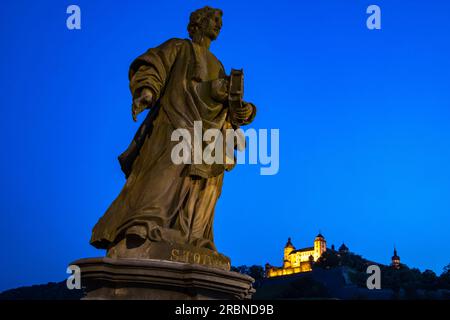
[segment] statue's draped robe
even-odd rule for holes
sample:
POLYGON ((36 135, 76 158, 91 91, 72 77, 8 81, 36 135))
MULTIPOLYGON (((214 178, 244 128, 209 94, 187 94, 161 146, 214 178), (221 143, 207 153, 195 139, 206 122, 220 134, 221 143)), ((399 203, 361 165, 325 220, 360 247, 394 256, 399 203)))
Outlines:
POLYGON ((225 72, 221 63, 206 49, 200 47, 189 40, 171 39, 158 47, 150 49, 131 64, 129 75, 131 92, 135 98, 144 86, 152 91, 156 103, 151 109, 129 147, 119 158, 128 180, 119 195, 94 227, 91 242, 95 247, 108 249, 123 236, 127 229, 137 226, 145 227, 148 239, 155 241, 163 241, 194 245, 215 250, 212 228, 215 204, 220 195, 225 167, 221 164, 174 164, 171 158, 172 148, 180 142, 171 140, 172 131, 178 128, 188 129, 193 137, 194 121, 202 121, 203 129, 216 128, 222 130, 232 127, 227 118, 227 107, 211 98, 210 81, 225 77, 225 72))

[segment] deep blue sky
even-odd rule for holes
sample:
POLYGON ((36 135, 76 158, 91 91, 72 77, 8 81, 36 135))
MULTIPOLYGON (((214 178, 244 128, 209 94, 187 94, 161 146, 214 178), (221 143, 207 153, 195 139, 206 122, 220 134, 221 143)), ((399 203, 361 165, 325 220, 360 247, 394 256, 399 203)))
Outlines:
POLYGON ((361 0, 279 1, 108 1, 104 0, 40 1, 2 1, 0 13, 1 36, 0 121, 1 156, 0 225, 1 260, 0 289, 64 279, 66 265, 75 259, 104 254, 88 245, 92 227, 118 193, 125 182, 116 158, 128 144, 138 126, 131 121, 127 73, 130 61, 145 50, 173 37, 187 37, 186 27, 190 11, 206 4, 223 8, 223 31, 211 48, 227 69, 244 67, 246 76, 246 98, 258 106, 259 112, 253 128, 280 128, 280 173, 274 176, 259 176, 259 166, 242 166, 227 174, 222 195, 216 210, 215 237, 219 250, 230 256, 233 264, 281 264, 283 247, 289 235, 298 247, 309 246, 320 229, 330 245, 345 242, 351 250, 375 261, 389 264, 394 242, 404 263, 422 270, 429 268, 439 273, 450 260, 450 46, 449 1, 367 1, 361 0), (376 3, 382 8, 382 31, 369 31, 366 27, 366 7, 376 3), (82 9, 82 30, 70 32, 66 27, 66 7, 77 3, 82 9), (243 203, 236 207, 236 199, 243 203))

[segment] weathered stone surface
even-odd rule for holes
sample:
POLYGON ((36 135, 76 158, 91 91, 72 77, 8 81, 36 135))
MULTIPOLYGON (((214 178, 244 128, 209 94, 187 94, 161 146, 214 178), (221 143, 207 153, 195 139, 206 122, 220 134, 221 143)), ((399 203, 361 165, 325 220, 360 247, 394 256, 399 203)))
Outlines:
POLYGON ((254 291, 252 287, 253 278, 239 273, 194 264, 150 259, 122 259, 100 258, 79 259, 71 264, 80 266, 81 272, 81 282, 87 293, 85 299, 127 299, 139 300, 154 299, 167 300, 171 299, 190 300, 233 299, 250 299, 254 291))

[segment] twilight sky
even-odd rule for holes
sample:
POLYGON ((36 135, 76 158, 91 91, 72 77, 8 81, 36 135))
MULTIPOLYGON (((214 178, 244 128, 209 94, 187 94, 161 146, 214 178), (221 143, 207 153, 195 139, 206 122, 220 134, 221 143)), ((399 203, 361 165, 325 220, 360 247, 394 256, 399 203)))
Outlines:
POLYGON ((0 291, 8 288, 64 280, 66 265, 77 258, 104 255, 88 245, 92 227, 117 195, 125 182, 116 157, 127 147, 138 125, 131 120, 127 73, 130 62, 145 50, 173 37, 184 38, 190 12, 207 4, 224 10, 222 33, 210 49, 227 68, 245 68, 245 98, 258 106, 258 115, 251 128, 280 129, 280 172, 273 176, 261 176, 259 165, 242 165, 226 175, 223 192, 216 209, 215 237, 218 250, 232 258, 232 264, 281 264, 283 247, 289 235, 297 247, 311 246, 315 235, 321 230, 330 245, 345 242, 351 250, 373 261, 389 263, 395 243, 403 262, 412 267, 431 269, 439 274, 450 261, 450 50, 448 14, 450 3, 445 1, 324 0, 316 1, 230 1, 108 1, 104 0, 44 1, 7 0, 2 2, 0 14, 1 45, 0 102, 2 110, 0 121, 2 156, 0 160, 0 230, 1 256, 0 291), (382 12, 382 30, 372 32, 366 28, 366 8, 371 4, 380 5, 382 12), (66 7, 75 3, 81 7, 81 30, 66 29, 66 7))

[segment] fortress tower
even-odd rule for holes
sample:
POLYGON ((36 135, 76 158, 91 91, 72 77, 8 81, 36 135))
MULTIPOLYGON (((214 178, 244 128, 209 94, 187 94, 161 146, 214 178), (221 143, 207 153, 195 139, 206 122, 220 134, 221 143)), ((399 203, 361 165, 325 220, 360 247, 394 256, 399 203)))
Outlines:
POLYGON ((289 268, 292 266, 291 263, 290 255, 293 250, 295 250, 295 248, 292 243, 291 240, 290 236, 284 248, 283 267, 284 268, 289 268))
POLYGON ((313 255, 314 261, 317 261, 322 254, 322 253, 326 251, 326 241, 322 234, 320 232, 316 237, 314 241, 314 253, 313 255))

